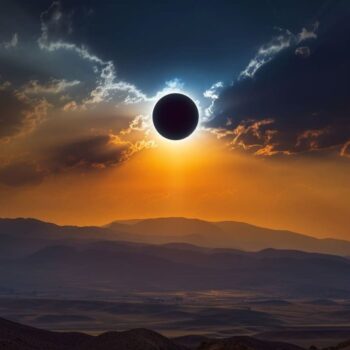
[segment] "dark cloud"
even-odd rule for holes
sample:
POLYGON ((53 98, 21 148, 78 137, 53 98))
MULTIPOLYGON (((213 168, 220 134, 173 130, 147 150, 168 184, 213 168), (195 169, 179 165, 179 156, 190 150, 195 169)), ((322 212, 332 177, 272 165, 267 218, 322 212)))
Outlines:
POLYGON ((45 171, 41 170, 36 164, 23 161, 17 162, 4 166, 0 168, 0 183, 4 184, 8 186, 21 186, 38 184, 43 180, 45 176, 45 171))
POLYGON ((98 135, 72 142, 62 146, 52 152, 49 162, 52 173, 71 169, 101 169, 118 164, 120 162, 126 157, 126 154, 129 144, 121 142, 110 135, 98 135))
POLYGON ((310 36, 303 41, 302 46, 297 42, 280 51, 270 60, 257 69, 253 77, 245 77, 238 80, 230 87, 224 90, 215 102, 214 109, 215 118, 207 124, 221 137, 232 138, 232 144, 252 150, 258 154, 292 153, 336 147, 341 149, 350 138, 350 28, 349 21, 345 20, 330 28, 322 31, 322 22, 316 38, 310 36))
MULTIPOLYGON (((4 164, 0 166, 0 184, 17 187, 28 185, 35 185, 41 183, 45 178, 54 174, 58 174, 66 172, 89 172, 109 168, 128 160, 134 153, 151 146, 146 143, 133 143, 130 141, 122 141, 119 135, 108 134, 87 136, 61 145, 57 145, 50 149, 42 149, 39 155, 33 156, 33 160, 8 161, 4 164)), ((129 129, 123 129, 127 132, 133 130, 129 129)))
POLYGON ((305 57, 305 58, 309 57, 311 52, 310 51, 309 47, 305 46, 300 46, 302 47, 297 47, 295 50, 295 54, 298 56, 305 57))
POLYGON ((52 106, 44 97, 29 98, 21 91, 12 88, 11 84, 8 82, 0 84, 0 142, 4 141, 10 141, 13 136, 26 134, 30 132, 46 118, 48 110, 52 106))
POLYGON ((23 127, 26 117, 26 113, 28 106, 25 102, 18 98, 14 92, 7 89, 1 90, 0 88, 0 139, 12 136, 18 133, 23 127))

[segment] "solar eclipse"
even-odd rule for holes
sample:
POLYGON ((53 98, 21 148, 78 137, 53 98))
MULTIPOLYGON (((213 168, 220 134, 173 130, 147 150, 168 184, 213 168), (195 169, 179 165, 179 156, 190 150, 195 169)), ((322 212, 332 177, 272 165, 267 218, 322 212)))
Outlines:
POLYGON ((153 110, 153 123, 158 133, 165 138, 172 140, 181 140, 191 135, 197 127, 199 120, 199 113, 196 105, 193 100, 184 94, 176 93, 171 93, 158 100, 153 110))

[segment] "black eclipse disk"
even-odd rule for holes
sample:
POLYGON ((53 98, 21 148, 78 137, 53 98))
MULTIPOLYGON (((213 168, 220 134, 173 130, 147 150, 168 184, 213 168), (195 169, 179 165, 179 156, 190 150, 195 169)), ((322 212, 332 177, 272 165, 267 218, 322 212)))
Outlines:
POLYGON ((185 95, 178 93, 172 93, 161 98, 156 104, 153 110, 153 122, 155 127, 159 134, 168 139, 175 140, 180 140, 189 136, 197 127, 199 119, 198 109, 192 99, 185 95))

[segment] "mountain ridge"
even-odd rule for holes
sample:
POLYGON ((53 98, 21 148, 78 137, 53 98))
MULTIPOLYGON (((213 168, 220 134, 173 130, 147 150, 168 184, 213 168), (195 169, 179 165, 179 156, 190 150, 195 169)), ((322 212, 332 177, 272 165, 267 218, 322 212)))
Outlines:
POLYGON ((127 223, 113 222, 104 226, 61 226, 29 218, 5 219, 0 218, 0 239, 10 235, 23 238, 32 238, 44 240, 53 239, 63 239, 72 241, 73 239, 124 241, 155 244, 182 243, 208 248, 226 248, 250 251, 259 251, 267 248, 296 250, 310 252, 315 252, 345 256, 350 256, 350 241, 331 238, 318 238, 286 230, 278 230, 260 227, 245 223, 230 221, 208 222, 203 220, 177 217, 163 218, 131 220, 127 223))
POLYGON ((148 291, 199 290, 252 290, 273 295, 294 296, 325 298, 331 296, 343 297, 350 292, 350 281, 348 277, 350 270, 350 260, 341 256, 286 250, 267 249, 257 252, 250 252, 226 249, 213 249, 179 245, 157 245, 111 241, 84 241, 74 245, 59 244, 48 246, 19 258, 3 259, 0 268, 0 278, 2 284, 15 290, 27 293, 34 290, 43 293, 62 290, 76 295, 86 291, 110 290, 114 292, 148 291))
MULTIPOLYGON (((197 245, 205 247, 235 248, 242 250, 250 250, 255 251, 267 248, 303 250, 313 252, 320 252, 330 254, 344 255, 349 255, 350 247, 350 241, 332 238, 318 238, 311 236, 286 230, 282 230, 266 228, 242 222, 228 221, 207 221, 193 218, 173 217, 165 217, 163 218, 137 219, 129 220, 123 229, 126 231, 139 236, 147 236, 144 241, 151 243, 168 243, 179 242, 197 245)), ((114 221, 104 227, 114 229, 114 225, 120 225, 120 221, 114 221)))

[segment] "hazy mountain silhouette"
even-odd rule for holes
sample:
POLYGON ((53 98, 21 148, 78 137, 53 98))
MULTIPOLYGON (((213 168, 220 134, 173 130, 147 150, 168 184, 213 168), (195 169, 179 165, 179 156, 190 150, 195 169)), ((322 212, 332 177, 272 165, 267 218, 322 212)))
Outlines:
MULTIPOLYGON (((145 234, 162 235, 174 237, 181 237, 196 234, 201 234, 205 235, 210 234, 219 234, 223 231, 213 223, 197 219, 190 219, 184 218, 170 217, 168 218, 159 218, 139 220, 133 220, 125 222, 128 232, 131 232, 139 234, 145 234)), ((107 226, 114 229, 120 229, 120 222, 114 222, 107 226)), ((122 229, 125 229, 124 225, 122 229)))
POLYGON ((176 218, 165 218, 138 220, 130 220, 119 222, 114 222, 104 227, 89 226, 85 227, 69 226, 61 226, 32 219, 0 219, 0 256, 13 257, 15 253, 22 255, 52 244, 51 240, 59 240, 67 244, 74 245, 77 240, 118 240, 158 244, 171 243, 183 243, 210 248, 226 248, 251 251, 257 251, 269 248, 307 251, 346 256, 350 256, 350 242, 336 239, 319 239, 305 235, 288 231, 267 229, 243 223, 226 221, 227 222, 208 222, 196 219, 176 218), (13 243, 18 247, 14 251, 13 243))
POLYGON ((303 296, 319 298, 341 297, 350 293, 350 260, 342 257, 322 254, 269 249, 258 252, 247 252, 225 249, 204 249, 180 245, 152 245, 110 241, 98 242, 83 241, 80 245, 73 246, 59 245, 46 247, 26 256, 15 259, 3 259, 0 268, 0 276, 1 284, 10 288, 21 291, 35 290, 40 291, 60 290, 77 292, 81 291, 107 289, 124 292, 132 290, 137 291, 202 290, 211 289, 231 289, 260 291, 289 296, 303 296))
MULTIPOLYGON (((0 242, 5 243, 0 250, 0 288, 22 292, 35 291, 53 291, 57 290, 74 292, 103 290, 126 291, 151 291, 229 289, 251 290, 272 293, 276 295, 321 298, 344 297, 350 292, 350 259, 340 256, 281 249, 268 249, 248 252, 226 247, 231 245, 236 246, 237 241, 248 242, 251 249, 265 244, 274 246, 274 240, 282 244, 282 238, 286 236, 287 246, 296 245, 304 248, 303 242, 314 243, 313 251, 324 245, 325 241, 293 233, 263 229, 244 224, 232 223, 209 223, 199 220, 173 218, 169 219, 154 219, 112 224, 108 228, 60 226, 31 219, 0 219, 0 242), (152 237, 172 240, 177 232, 178 242, 159 245, 134 242, 152 237), (194 239, 207 247, 201 247, 191 244, 194 239), (221 245, 227 248, 209 248, 210 244, 221 245), (191 243, 180 243, 187 237, 191 243), (120 241, 127 238, 135 241, 120 241)), ((345 242, 343 250, 350 244, 345 242)), ((342 242, 334 240, 340 246, 342 242)))
MULTIPOLYGON (((120 235, 116 234, 115 228, 113 231, 102 227, 90 226, 81 227, 77 226, 61 226, 51 223, 44 222, 36 219, 28 218, 18 218, 14 219, 0 219, 0 234, 11 234, 11 236, 24 238, 61 239, 111 239, 113 240, 121 238, 124 234, 121 229, 119 230, 120 235)), ((126 227, 126 226, 119 224, 120 228, 126 227)), ((114 226, 118 228, 118 225, 114 226)), ((128 238, 126 236, 122 238, 128 238)))
POLYGON ((213 247, 232 248, 253 251, 261 250, 267 248, 300 250, 312 252, 318 252, 345 256, 350 254, 350 241, 329 238, 325 239, 319 239, 305 235, 284 230, 276 230, 254 226, 249 224, 231 221, 215 222, 209 222, 197 219, 177 218, 154 218, 156 219, 134 220, 119 222, 113 222, 106 226, 116 232, 120 230, 136 235, 138 240, 151 243, 159 243, 182 242, 201 246, 215 248, 213 247))
POLYGON ((61 226, 54 224, 44 222, 34 219, 17 218, 19 219, 0 219, 0 258, 14 258, 33 253, 39 249, 55 244, 73 245, 80 244, 82 240, 86 241, 107 240, 125 240, 129 238, 130 234, 104 228, 91 226, 87 227, 67 226, 61 226))

